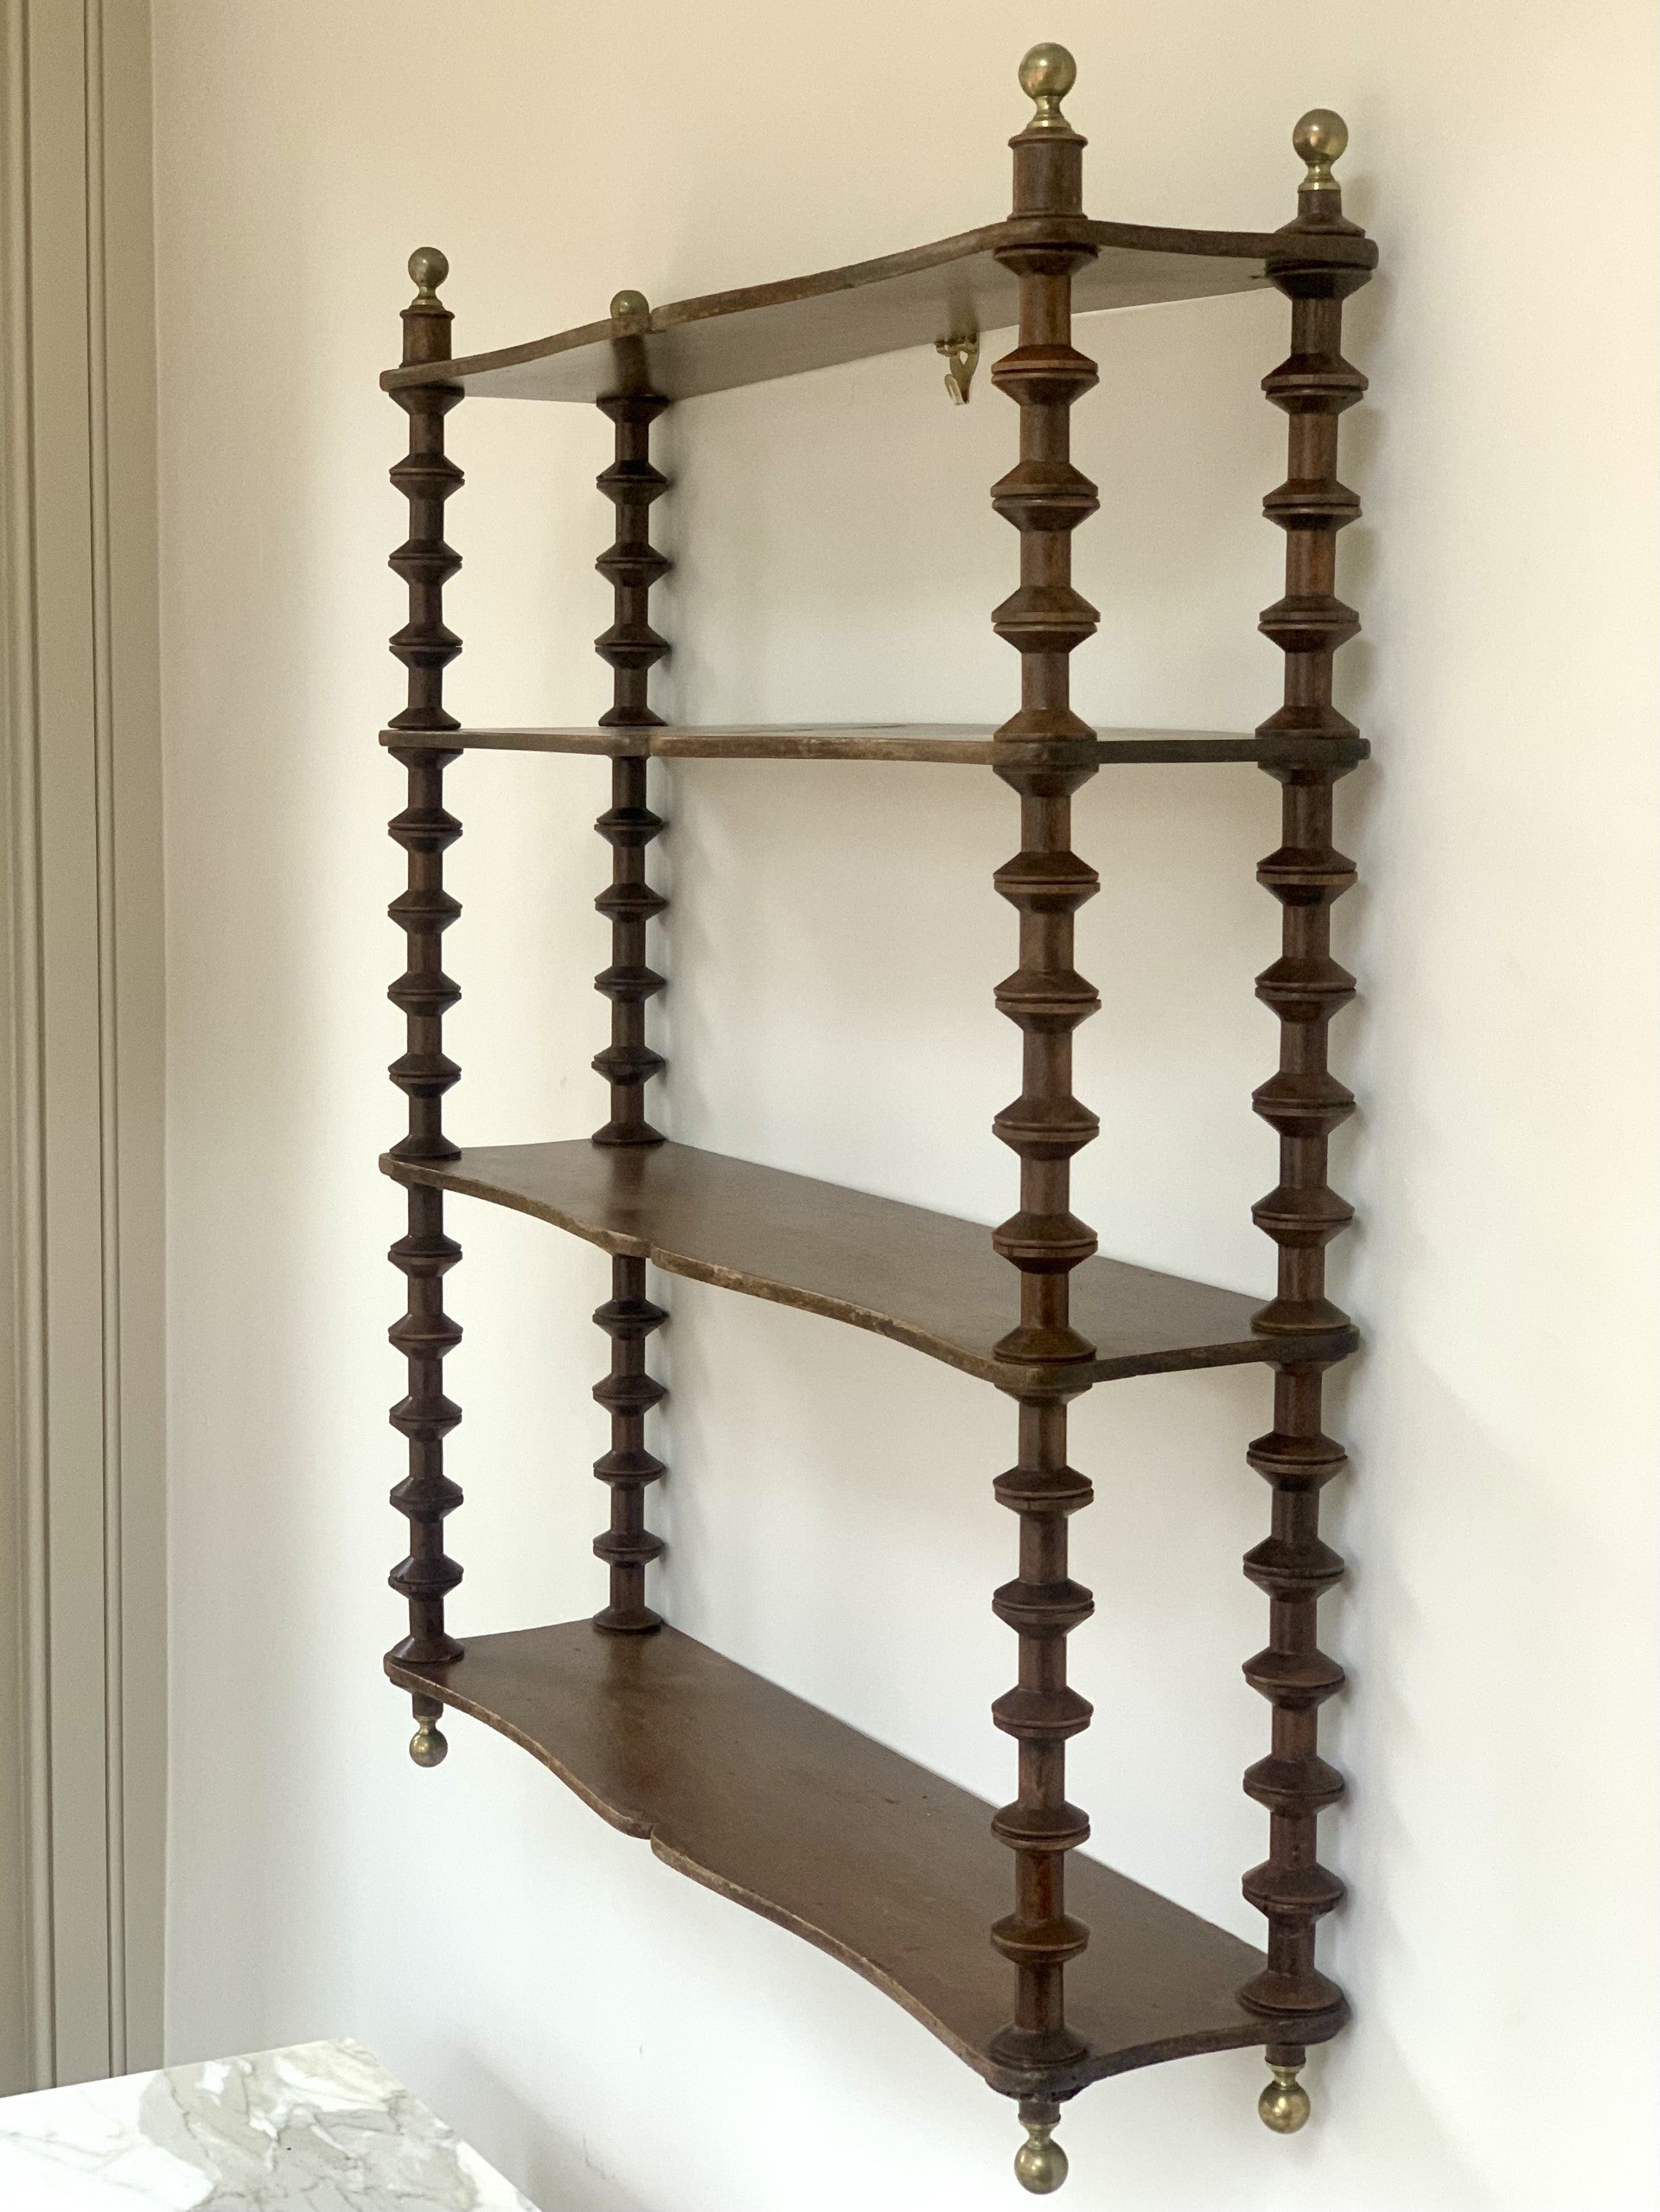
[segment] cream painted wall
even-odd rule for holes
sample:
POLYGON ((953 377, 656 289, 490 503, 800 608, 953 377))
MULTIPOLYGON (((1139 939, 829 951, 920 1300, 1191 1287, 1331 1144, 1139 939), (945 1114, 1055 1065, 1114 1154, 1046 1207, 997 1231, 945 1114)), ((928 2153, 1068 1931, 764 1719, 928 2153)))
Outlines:
MULTIPOLYGON (((1038 35, 1064 38, 1080 62, 1090 203, 1123 218, 1270 227, 1291 214, 1292 120, 1315 100, 1347 113, 1349 206, 1376 232, 1386 271, 1351 316, 1370 404, 1344 426, 1366 518, 1342 562, 1367 638, 1344 653, 1341 688, 1376 764, 1344 789, 1365 889, 1344 902, 1341 944, 1363 995, 1338 1030, 1364 1111, 1341 1162, 1364 1223, 1338 1264, 1371 1348, 1338 1397, 1356 1473, 1331 1501, 1353 1565, 1325 1638, 1354 1686, 1330 1724, 1353 1782, 1327 1855, 1354 1887, 1329 1954, 1355 1995, 1356 2030, 1312 2071, 1318 2120, 1274 2141, 1248 2053, 1150 2070, 1069 2111, 1075 2211, 1635 2212, 1654 2202, 1656 915, 1652 10, 1639 0, 1152 10, 914 0, 792 12, 744 4, 156 0, 169 887, 173 1492, 170 2047, 175 2057, 349 2032, 367 2040, 552 2211, 701 2212, 1010 2205, 1010 2110, 893 2006, 828 1961, 612 1835, 511 1745, 458 1724, 449 1764, 420 1775, 380 1680, 396 1195, 373 1172, 396 1122, 389 929, 397 781, 373 733, 396 695, 399 417, 377 392, 417 242, 438 242, 463 350, 601 312, 619 284, 660 300, 878 252, 1000 213, 1017 59, 1038 35)), ((991 1009, 1012 923, 987 877, 1013 834, 1012 801, 967 771, 684 767, 668 790, 675 1134, 992 1221, 1012 1164, 986 1128, 1012 1091, 1013 1034, 991 1009)), ((1012 1757, 986 1710, 1012 1649, 986 1595, 1013 1556, 990 1485, 1011 1425, 975 1385, 875 1339, 675 1283, 665 1586, 674 1616, 734 1654, 994 1798, 1012 1757)), ((1016 666, 985 611, 1009 588, 1015 543, 985 499, 1013 448, 1013 411, 988 386, 954 411, 930 354, 783 383, 686 407, 673 456, 666 699, 685 715, 999 717, 1016 666)), ((1272 1063, 1249 979, 1270 955, 1275 915, 1251 882, 1274 837, 1272 787, 1242 770, 1134 770, 1096 781, 1077 841, 1101 870, 1079 965, 1102 984, 1078 1087, 1103 1115, 1079 1208, 1105 1247, 1247 1288, 1268 1282, 1247 1212, 1271 1177, 1247 1094, 1272 1063)), ((1264 1386, 1246 1372, 1097 1392, 1076 1419, 1101 1501, 1076 1527, 1096 1620, 1075 1639, 1076 1677, 1098 1705, 1075 1769, 1102 1855, 1248 1934, 1238 1871, 1261 1853, 1261 1820, 1236 1788, 1267 1718, 1237 1664, 1261 1640, 1261 1604, 1237 1571, 1267 1509, 1241 1458, 1264 1386)), ((1077 411, 1103 513, 1078 539, 1101 640, 1077 657, 1083 711, 1103 722, 1248 727, 1277 698, 1278 657, 1254 630, 1280 562, 1257 503, 1283 469, 1283 427, 1255 388, 1284 344, 1273 300, 1204 303, 1095 319, 1101 388, 1077 411)), ((595 1604, 602 1261, 517 1219, 456 1206, 464 1630, 565 1616, 595 1604)), ((465 1142, 585 1131, 598 1036, 595 763, 474 759, 453 775, 465 1142)), ((452 682, 473 720, 587 719, 610 513, 591 489, 603 427, 582 413, 474 404, 454 418, 452 682)))

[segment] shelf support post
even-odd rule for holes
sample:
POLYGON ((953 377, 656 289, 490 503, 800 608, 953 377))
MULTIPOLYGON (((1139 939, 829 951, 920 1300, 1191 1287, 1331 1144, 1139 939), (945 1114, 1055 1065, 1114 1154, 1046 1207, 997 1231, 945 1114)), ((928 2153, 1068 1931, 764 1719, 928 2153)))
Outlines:
MULTIPOLYGON (((1344 1780, 1318 1753, 1318 1710, 1344 1683, 1343 1669, 1318 1648, 1317 1603, 1343 1576, 1343 1561, 1318 1536, 1318 1494, 1347 1462, 1322 1425, 1323 1377, 1331 1357, 1312 1355, 1312 1342, 1347 1329, 1347 1317, 1325 1297, 1325 1246, 1352 1221, 1352 1208, 1329 1187, 1328 1138, 1355 1106, 1351 1094, 1328 1070, 1328 1023, 1353 996, 1354 980, 1331 956, 1331 907, 1354 880, 1354 866, 1333 845, 1332 787, 1350 763, 1269 767, 1282 787, 1281 844, 1259 867, 1258 879, 1282 904, 1282 955, 1256 980, 1257 995, 1280 1022, 1280 1068, 1254 1095, 1254 1106, 1280 1138, 1280 1182, 1252 1211, 1278 1247, 1278 1294, 1255 1318, 1255 1328, 1284 1344, 1275 1365, 1274 1428, 1248 1448, 1248 1462, 1274 1488, 1272 1534, 1246 1555, 1245 1573, 1270 1600, 1270 1640, 1243 1672, 1273 1708, 1271 1754, 1248 1769, 1244 1788, 1270 1814, 1269 1858, 1243 1877, 1244 1895, 1268 1920, 1267 1967, 1241 1990, 1242 2001, 1274 2026, 1267 2054, 1275 2078, 1259 2100, 1262 2120, 1277 2132, 1293 2132, 1308 2118, 1308 2096, 1297 2077, 1308 2043, 1331 2037, 1347 2017, 1343 1992, 1315 1967, 1316 1923, 1342 1900, 1344 1884, 1318 1862, 1317 1815, 1343 1794, 1344 1780)), ((1357 732, 1332 704, 1333 653, 1360 626, 1335 593, 1336 533, 1359 513, 1358 501, 1337 477, 1338 416, 1363 393, 1366 380, 1341 354, 1342 301, 1368 277, 1350 258, 1322 265, 1310 242, 1357 238, 1330 167, 1348 142, 1341 118, 1317 109, 1299 122, 1293 142, 1308 165, 1296 220, 1278 235, 1296 249, 1267 258, 1268 274, 1292 302, 1291 354, 1263 380, 1267 398, 1289 416, 1288 480, 1265 500, 1265 513, 1286 532, 1286 594, 1261 616, 1261 629, 1285 652, 1285 702, 1258 734, 1347 742, 1357 732)))
MULTIPOLYGON (((410 1552, 389 1578, 408 1605, 409 1631, 392 1656, 415 1664, 444 1663, 460 1657, 463 1647, 445 1630, 444 1600, 463 1573, 444 1548, 444 1520, 461 1501, 462 1491, 444 1472, 444 1440, 461 1417, 443 1387, 443 1361, 462 1335, 444 1309, 443 1278, 461 1253, 444 1231, 442 1192, 412 1185, 407 1191, 407 1232, 388 1255, 407 1278, 407 1310, 388 1335, 408 1363, 408 1393, 392 1409, 390 1422, 408 1441, 408 1469, 390 1496, 410 1525, 410 1552)), ((389 1073, 408 1100, 408 1132, 392 1148, 394 1159, 431 1162, 457 1157, 442 1126, 443 1100, 460 1072, 443 1051, 442 1017, 461 995, 441 966, 442 935, 461 910, 444 885, 443 855, 461 828, 443 804, 443 772, 459 755, 438 746, 390 747, 407 772, 407 805, 388 826, 408 856, 407 886, 388 910, 406 937, 406 968, 387 993, 406 1018, 406 1049, 389 1073)), ((464 480, 444 450, 444 417, 463 396, 459 386, 437 384, 402 389, 393 395, 410 419, 409 452, 390 475, 409 502, 409 536, 389 562, 408 587, 408 622, 390 641, 408 671, 407 704, 390 728, 425 735, 458 727, 443 704, 444 671, 461 646, 443 619, 442 589, 461 564, 444 537, 444 504, 464 480)), ((402 312, 404 366, 450 360, 451 316, 437 297, 449 265, 437 249, 423 248, 410 258, 417 296, 402 312)), ((410 1749, 418 1764, 437 1765, 445 1752, 436 1699, 417 1695, 412 1701, 418 1730, 410 1749)))
MULTIPOLYGON (((615 542, 595 564, 614 588, 614 621, 595 646, 613 673, 613 704, 600 720, 605 729, 643 732, 662 723, 648 704, 649 672, 669 648, 648 620, 649 591, 671 564, 649 541, 649 511, 667 484, 650 460, 650 427, 669 402, 648 387, 641 336, 650 311, 638 293, 622 292, 611 303, 627 387, 597 402, 614 427, 614 459, 597 481, 617 513, 615 542)), ((646 849, 665 826, 648 803, 648 760, 642 739, 640 750, 612 758, 610 806, 595 826, 612 851, 612 882, 595 903, 612 926, 611 961, 595 983, 611 1006, 610 1041, 592 1063, 610 1086, 610 1116, 592 1141, 613 1148, 649 1148, 664 1141, 644 1116, 643 1087, 666 1064, 646 1041, 646 1004, 665 984, 646 961, 648 925, 667 904, 646 878, 646 849)), ((663 1552, 662 1540, 644 1526, 645 1488, 665 1474, 664 1463, 644 1446, 645 1416, 666 1393, 647 1370, 645 1341, 668 1316, 647 1297, 644 1258, 613 1255, 611 1297, 593 1316, 611 1342, 610 1369, 592 1393, 611 1418, 610 1449, 595 1463, 595 1476, 610 1488, 610 1527, 595 1540, 594 1551, 610 1570, 610 1597, 595 1625, 611 1633, 646 1633, 661 1626, 661 1616, 645 1603, 646 1567, 663 1552)))
POLYGON ((1021 848, 993 879, 1019 915, 1019 966, 996 989, 996 1004, 1023 1031, 1023 1093, 993 1124, 1021 1161, 1019 1209, 993 1233, 995 1248, 1019 1271, 1020 1319, 996 1348, 1042 1379, 1010 1386, 1019 1406, 1019 1463, 996 1482, 996 1495, 1020 1517, 1020 1574, 994 1595, 994 1611, 1019 1637, 1018 1684, 993 1705, 994 1722, 1018 1743, 1018 1798, 994 1815, 993 1830, 1015 1854, 1015 1910, 993 1929, 993 1941, 1016 1968, 1013 2017, 992 2043, 993 2056, 1027 2086, 1021 2109, 1031 2135, 1015 2161, 1022 2184, 1040 2194, 1060 2185, 1066 2159, 1049 2132, 1057 2117, 1057 2081, 1086 2049, 1064 2018, 1063 1968, 1086 1947, 1089 1930, 1065 1911, 1064 1855, 1088 1837, 1088 1819, 1065 1799, 1065 1742, 1089 1724, 1092 1707, 1066 1683, 1066 1635, 1092 1611, 1092 1597, 1068 1576, 1068 1517, 1092 1498, 1089 1483, 1067 1463, 1067 1406, 1089 1383, 1075 1371, 1095 1349, 1070 1324, 1069 1272, 1095 1251, 1096 1237, 1069 1209, 1069 1161, 1097 1133, 1098 1119, 1072 1095, 1072 1032, 1100 1004, 1074 966, 1074 914, 1099 886, 1095 872, 1070 851, 1070 797, 1096 770, 1095 736, 1069 707, 1069 654, 1095 631, 1097 614, 1071 585, 1070 532, 1096 507, 1095 488, 1069 460, 1069 407, 1095 383, 1095 366, 1071 345, 1071 277, 1095 253, 1082 221, 1082 139, 1060 111, 1076 70, 1064 48, 1044 44, 1028 53, 1018 74, 1037 112, 1014 140, 1014 219, 1026 236, 997 255, 1019 283, 1019 343, 992 370, 993 382, 1020 407, 1020 460, 993 489, 993 507, 1020 532, 1020 586, 993 615, 993 628, 1021 653, 1021 708, 996 734, 994 770, 1021 798, 1021 848))

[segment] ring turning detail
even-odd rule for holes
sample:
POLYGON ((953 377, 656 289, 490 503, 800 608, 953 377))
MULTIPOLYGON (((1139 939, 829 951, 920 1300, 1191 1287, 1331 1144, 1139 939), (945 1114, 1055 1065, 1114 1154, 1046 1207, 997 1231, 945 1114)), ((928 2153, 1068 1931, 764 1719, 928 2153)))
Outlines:
MULTIPOLYGON (((408 1132, 392 1148, 394 1158, 410 1163, 449 1160, 458 1153, 442 1127, 443 1100, 460 1072, 443 1051, 442 1018, 461 995, 441 966, 442 937, 461 910, 444 885, 444 855, 461 830, 443 803, 444 768, 459 755, 429 741, 458 727, 442 703, 444 673, 461 643, 443 621, 442 589, 461 564, 444 537, 444 507, 463 478, 444 451, 444 418, 462 396, 455 386, 425 384, 394 394, 410 421, 410 452, 390 473, 409 505, 409 535, 389 564, 407 585, 409 621, 389 642, 407 671, 407 704, 389 727, 428 742, 390 748, 407 771, 407 805, 388 827, 408 857, 406 889, 391 903, 390 917, 405 934, 407 966, 387 995, 405 1017, 405 1049, 388 1072, 408 1101, 408 1132)), ((444 1278, 461 1253, 445 1233, 441 1191, 409 1189, 406 1232, 388 1255, 407 1278, 407 1310, 387 1334, 407 1361, 408 1393, 390 1411, 391 1424, 407 1439, 408 1470, 390 1495, 410 1525, 409 1552, 388 1579, 408 1604, 408 1635, 395 1648, 396 1655, 419 1663, 459 1658, 463 1647, 445 1630, 444 1602, 463 1572, 444 1547, 444 1523, 463 1495, 444 1469, 445 1440, 461 1415, 443 1389, 443 1363, 462 1331, 444 1310, 444 1278)), ((448 361, 451 317, 436 294, 450 271, 442 252, 425 246, 411 256, 408 267, 418 294, 402 314, 405 364, 448 361)), ((418 1698, 412 1754, 418 1765, 436 1765, 444 1755, 444 1741, 418 1698)))
MULTIPOLYGON (((993 1941, 1014 1968, 1012 2018, 992 2046, 1006 2067, 1044 2073, 1079 2062, 1087 2048, 1066 2019, 1064 1972, 1089 1944, 1089 1928, 1066 1911, 1066 1855, 1089 1836, 1088 1817, 1065 1796, 1066 1743, 1089 1724, 1093 1707, 1067 1682, 1066 1636, 1092 1614, 1093 1596, 1068 1574, 1068 1522, 1094 1495, 1089 1482, 1067 1463, 1068 1405, 1084 1387, 1075 1371, 1095 1349, 1071 1322, 1070 1272, 1096 1251, 1095 1234, 1069 1210, 1069 1161, 1097 1135, 1098 1119, 1072 1094, 1072 1032, 1100 1007, 1098 993, 1074 968, 1074 915, 1099 888, 1095 872, 1071 850, 1071 797, 1095 771, 1093 733, 1069 707, 1069 654, 1095 633, 1097 612, 1071 585, 1071 532, 1097 507, 1095 488, 1069 459, 1069 410, 1096 383, 1095 365, 1070 344, 1072 274, 1095 252, 1069 234, 1082 209, 1082 139, 1059 111, 1076 70, 1063 48, 1035 47, 1021 66, 1020 80, 1038 112, 1014 140, 1013 217, 1024 220, 1028 241, 998 254, 1019 284, 1018 343, 992 370, 993 383, 1019 408, 1019 461, 992 489, 993 508, 1019 532, 1020 584, 993 613, 993 629, 1021 654, 1021 706, 994 738, 993 770, 1020 799, 1021 849, 995 873, 995 888, 1019 913, 1019 966, 995 991, 996 1004, 1022 1031, 1023 1090, 992 1125, 1020 1159, 1019 1209, 993 1233, 994 1247, 1018 1271, 1020 1322, 996 1347, 999 1355, 1048 1371, 1041 1385, 1018 1391, 1018 1461, 993 1487, 1019 1523, 1019 1574, 994 1594, 993 1611, 1018 1637, 1018 1684, 994 1703, 992 1717, 1018 1743, 1018 1795, 993 1817, 993 1831, 1014 1855, 1014 1909, 993 1928, 993 1941)), ((1021 2105, 1029 2135, 1016 2160, 1017 2178, 1036 2194, 1060 2187, 1067 2162, 1051 2137, 1060 2106, 1046 2097, 1021 2105)))
MULTIPOLYGON (((1270 770, 1282 786, 1280 845, 1259 865, 1258 880, 1282 906, 1281 956, 1257 979, 1257 996, 1280 1019, 1280 1067, 1255 1093, 1254 1106, 1279 1138, 1280 1181, 1252 1211, 1278 1249, 1278 1292, 1253 1324, 1276 1348, 1274 1427, 1248 1447, 1248 1462, 1274 1488, 1272 1533, 1245 1555, 1245 1573, 1269 1600, 1269 1643, 1242 1670, 1273 1712, 1270 1754, 1247 1770, 1243 1788, 1269 1814, 1268 1858, 1243 1877, 1243 1894, 1268 1920, 1268 1964, 1240 1993, 1274 2030, 1266 2052, 1275 2079, 1259 2107, 1265 2125, 1281 2133, 1302 2126, 1310 2106, 1296 2075, 1308 2043, 1333 2035, 1348 2016, 1343 1992, 1315 1965, 1316 1924, 1343 1900, 1344 1884, 1318 1860, 1317 1818, 1344 1794, 1344 1781, 1318 1752, 1318 1708, 1343 1686, 1344 1671, 1318 1647, 1318 1601, 1343 1577, 1344 1562, 1318 1536, 1319 1493, 1347 1464, 1342 1447, 1322 1430, 1323 1377, 1332 1359, 1314 1348, 1318 1337, 1348 1323, 1325 1294, 1325 1248, 1352 1220, 1352 1208, 1329 1187, 1328 1140, 1356 1104, 1328 1066, 1328 1024, 1354 995, 1354 980, 1331 955, 1331 908, 1355 880, 1355 867, 1333 845, 1333 790, 1347 763, 1315 755, 1297 766, 1270 770)), ((1285 653, 1285 704, 1258 732, 1342 747, 1358 735, 1332 703, 1334 653, 1359 629, 1357 615, 1334 594, 1337 535, 1360 511, 1337 474, 1338 417, 1362 397, 1367 381, 1341 354, 1342 302, 1367 275, 1342 255, 1359 231, 1345 220, 1331 165, 1348 143, 1340 117, 1316 109, 1295 127, 1294 147, 1309 164, 1296 220, 1277 236, 1297 253, 1269 256, 1268 273, 1292 301, 1292 352, 1263 381, 1267 396, 1289 417, 1288 480, 1265 499, 1264 513, 1286 532, 1286 595, 1261 615, 1261 628, 1285 653), (1323 268, 1317 250, 1328 240, 1334 251, 1323 268)))
MULTIPOLYGON (((648 928, 668 903, 647 881, 646 851, 665 825, 648 803, 648 762, 641 756, 618 756, 612 762, 610 804, 594 826, 612 852, 612 881, 594 903, 611 928, 611 959, 594 982, 610 1006, 610 1039, 592 1063, 609 1085, 610 1118, 593 1135, 595 1144, 623 1150, 657 1147, 664 1138, 645 1117, 644 1087, 664 1070, 665 1060, 647 1043, 647 1005, 665 986, 665 979, 648 964, 648 928)), ((592 1470, 610 1493, 610 1522, 592 1546, 610 1573, 609 1603, 595 1617, 596 1627, 615 1635, 646 1635, 661 1626, 661 1616, 646 1603, 646 1570, 665 1550, 662 1539, 645 1527, 646 1490, 666 1474, 665 1463, 646 1447, 646 1418, 667 1393, 647 1368, 647 1340, 669 1316, 647 1297, 646 1261, 620 1253, 612 1256, 611 1297, 592 1316, 610 1340, 610 1367, 592 1394, 610 1418, 610 1444, 592 1470)), ((596 481, 616 510, 616 541, 595 563, 613 590, 613 623, 596 641, 596 651, 612 670, 613 700, 601 727, 648 730, 662 724, 647 698, 650 671, 670 650, 648 621, 648 594, 671 564, 650 542, 650 509, 668 482, 650 460, 650 428, 669 403, 650 390, 630 387, 598 401, 614 429, 614 459, 596 481)), ((638 334, 650 314, 643 294, 623 290, 610 303, 613 319, 638 334)))

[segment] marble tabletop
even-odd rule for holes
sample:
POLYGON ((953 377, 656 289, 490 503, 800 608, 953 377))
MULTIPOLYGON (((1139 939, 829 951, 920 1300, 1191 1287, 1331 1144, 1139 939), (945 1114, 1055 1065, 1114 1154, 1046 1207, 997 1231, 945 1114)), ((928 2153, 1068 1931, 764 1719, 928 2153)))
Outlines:
POLYGON ((533 2207, 358 2044, 348 2041, 312 2043, 246 2056, 199 2062, 0 2100, 0 2205, 8 2212, 137 2212, 139 2207, 167 2208, 167 2212, 536 2212, 533 2207))

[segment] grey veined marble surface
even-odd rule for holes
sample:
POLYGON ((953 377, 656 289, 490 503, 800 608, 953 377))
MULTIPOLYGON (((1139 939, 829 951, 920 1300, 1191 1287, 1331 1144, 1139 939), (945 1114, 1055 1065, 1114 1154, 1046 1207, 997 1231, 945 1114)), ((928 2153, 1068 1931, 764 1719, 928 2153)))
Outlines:
POLYGON ((535 2212, 535 2209, 357 2043, 341 2042, 305 2044, 0 2100, 0 2205, 7 2212, 137 2212, 137 2207, 168 2208, 169 2212, 535 2212))

